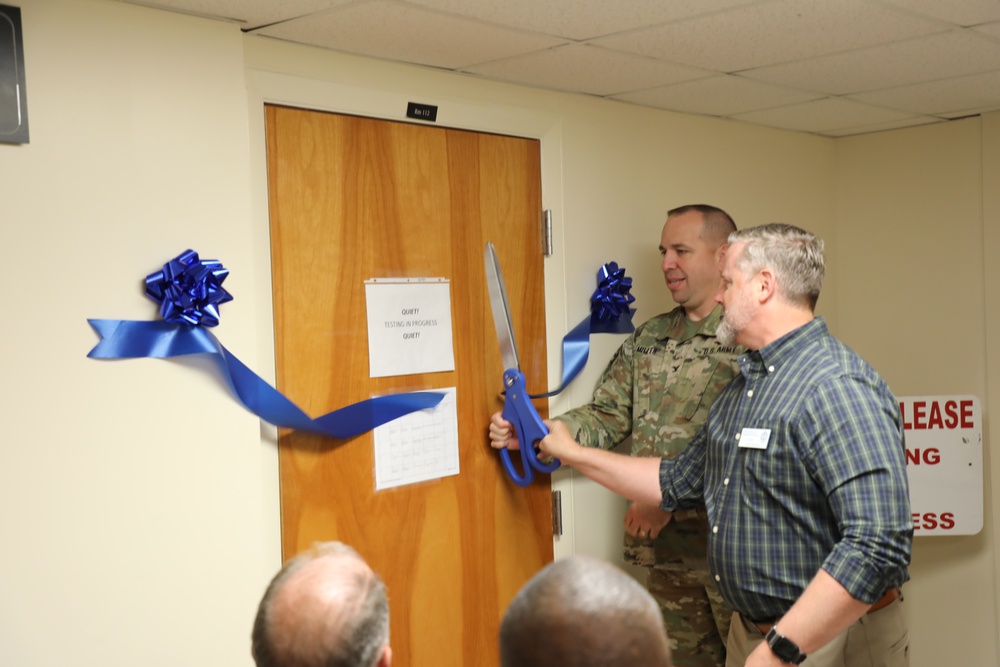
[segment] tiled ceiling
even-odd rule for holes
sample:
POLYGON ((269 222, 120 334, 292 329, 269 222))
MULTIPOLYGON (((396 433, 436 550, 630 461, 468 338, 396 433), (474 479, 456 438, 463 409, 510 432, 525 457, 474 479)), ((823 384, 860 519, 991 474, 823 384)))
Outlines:
POLYGON ((237 22, 245 32, 366 56, 432 67, 541 88, 609 98, 640 105, 835 137, 945 121, 1000 109, 1000 0, 121 0, 127 2, 237 22))

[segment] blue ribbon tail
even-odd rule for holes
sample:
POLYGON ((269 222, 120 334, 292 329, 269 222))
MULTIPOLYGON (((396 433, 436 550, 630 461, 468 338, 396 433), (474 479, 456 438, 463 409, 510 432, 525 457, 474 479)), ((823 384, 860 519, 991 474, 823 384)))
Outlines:
POLYGON ((221 374, 234 395, 249 411, 272 425, 317 433, 339 439, 351 438, 410 413, 436 406, 445 394, 438 392, 418 392, 390 395, 368 399, 313 419, 234 356, 204 327, 164 322, 101 320, 87 320, 102 339, 89 353, 87 357, 106 359, 147 357, 164 358, 193 354, 210 354, 216 362, 221 374))
POLYGON ((176 324, 162 321, 152 322, 90 319, 88 321, 101 338, 98 344, 88 353, 88 357, 106 359, 150 357, 155 358, 164 358, 194 354, 215 352, 218 344, 210 334, 202 328, 182 327, 176 324))
POLYGON ((529 398, 547 398, 561 393, 577 376, 586 364, 589 357, 590 335, 601 333, 630 333, 634 331, 632 319, 636 309, 629 309, 629 311, 613 321, 602 321, 595 312, 583 320, 564 336, 562 347, 562 361, 563 375, 561 383, 557 389, 541 394, 529 394, 529 398))
POLYGON ((591 326, 593 318, 589 317, 579 323, 564 336, 562 346, 562 361, 563 375, 561 383, 557 389, 538 395, 532 394, 528 396, 532 398, 547 398, 561 393, 577 376, 586 364, 589 354, 591 326))
POLYGON ((320 425, 324 432, 338 438, 350 438, 410 413, 435 407, 442 399, 445 394, 437 392, 413 392, 382 396, 355 403, 317 418, 314 422, 320 425))

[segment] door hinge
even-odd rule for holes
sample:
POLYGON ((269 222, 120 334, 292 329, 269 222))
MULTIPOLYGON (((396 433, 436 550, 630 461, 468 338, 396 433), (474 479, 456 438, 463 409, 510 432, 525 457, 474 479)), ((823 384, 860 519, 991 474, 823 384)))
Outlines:
POLYGON ((552 526, 553 536, 562 536, 563 533, 562 518, 561 491, 555 490, 551 492, 552 526))
POLYGON ((542 233, 543 255, 547 257, 553 255, 552 222, 552 215, 551 210, 544 210, 542 214, 542 233))

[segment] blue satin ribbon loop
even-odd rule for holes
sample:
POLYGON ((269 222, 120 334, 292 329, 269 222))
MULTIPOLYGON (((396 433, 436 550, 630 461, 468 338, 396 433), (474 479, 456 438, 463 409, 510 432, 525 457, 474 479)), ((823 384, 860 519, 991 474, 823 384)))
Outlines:
POLYGON ((230 272, 217 260, 201 260, 195 251, 188 249, 164 265, 163 269, 146 277, 146 294, 160 305, 160 314, 166 322, 205 326, 218 326, 220 317, 218 306, 234 299, 221 285, 230 272))
POLYGON ((635 297, 630 294, 632 279, 625 276, 625 269, 619 267, 617 263, 612 261, 602 266, 598 273, 598 286, 591 298, 591 309, 601 323, 618 322, 630 309, 630 304, 635 301, 635 297))
POLYGON ((635 310, 629 307, 636 299, 630 293, 632 280, 616 262, 609 262, 600 268, 597 275, 598 286, 591 298, 591 313, 564 336, 562 346, 562 363, 563 375, 561 383, 557 389, 541 394, 530 395, 531 398, 545 398, 559 394, 573 381, 586 364, 589 357, 590 335, 601 333, 630 333, 634 331, 632 320, 635 310))
POLYGON ((263 420, 276 426, 312 432, 340 439, 351 438, 414 411, 432 408, 442 400, 443 392, 415 392, 383 396, 362 401, 313 419, 283 395, 258 376, 230 352, 206 328, 184 324, 156 321, 128 321, 91 319, 87 320, 102 339, 88 354, 89 358, 112 359, 147 357, 166 358, 196 354, 210 354, 232 392, 248 410, 263 420))

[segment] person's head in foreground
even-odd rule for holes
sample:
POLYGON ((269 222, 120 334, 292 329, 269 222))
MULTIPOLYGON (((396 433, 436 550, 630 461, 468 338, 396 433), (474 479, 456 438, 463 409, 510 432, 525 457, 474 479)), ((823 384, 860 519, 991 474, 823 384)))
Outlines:
POLYGON ((320 543, 289 560, 271 581, 260 603, 252 632, 252 653, 257 667, 389 667, 391 660, 389 641, 389 609, 384 583, 353 548, 338 542, 320 543))
POLYGON ((501 667, 636 667, 671 667, 669 642, 658 606, 646 589, 616 566, 593 557, 575 556, 551 563, 538 572, 518 593, 506 611, 500 627, 501 667))

